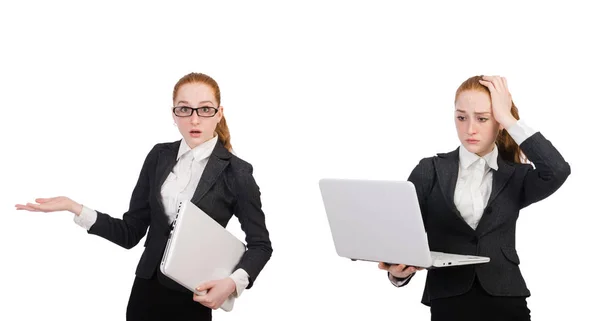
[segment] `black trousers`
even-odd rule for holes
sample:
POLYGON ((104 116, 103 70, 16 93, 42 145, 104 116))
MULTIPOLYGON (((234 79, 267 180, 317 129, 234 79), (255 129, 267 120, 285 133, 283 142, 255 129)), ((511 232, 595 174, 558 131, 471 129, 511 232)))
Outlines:
POLYGON ((212 320, 212 309, 208 308, 193 300, 193 292, 186 293, 170 289, 159 283, 156 274, 150 279, 144 279, 136 277, 133 284, 127 308, 126 317, 126 321, 152 321, 156 320, 183 321, 208 321, 212 320))
POLYGON ((477 278, 474 284, 470 291, 460 296, 432 300, 430 303, 431 321, 438 321, 442 320, 447 321, 469 321, 473 320, 482 321, 527 321, 531 320, 530 314, 525 297, 499 297, 489 295, 481 286, 477 278))

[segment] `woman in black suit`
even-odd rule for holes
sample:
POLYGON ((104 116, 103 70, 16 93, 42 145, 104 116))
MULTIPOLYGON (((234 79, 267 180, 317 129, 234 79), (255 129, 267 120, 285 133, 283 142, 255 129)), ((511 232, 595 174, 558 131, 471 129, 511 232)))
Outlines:
POLYGON ((75 222, 88 230, 88 233, 98 235, 126 248, 132 248, 148 233, 143 254, 139 262, 127 309, 127 320, 212 320, 212 309, 217 309, 227 300, 232 300, 239 296, 243 290, 250 287, 271 256, 272 249, 260 198, 260 192, 252 174, 253 169, 251 165, 231 153, 230 135, 220 103, 220 90, 215 80, 201 73, 191 73, 181 78, 174 87, 172 112, 174 120, 182 136, 180 141, 156 144, 146 157, 131 198, 129 209, 121 220, 91 209, 66 197, 38 198, 35 202, 15 206, 19 210, 48 212, 69 211, 75 214, 75 222), (247 250, 230 277, 199 285, 198 291, 208 291, 203 295, 197 295, 170 280, 160 272, 159 266, 177 208, 178 202, 189 200, 225 227, 232 215, 236 215, 246 236, 247 250))
MULTIPOLYGON (((530 320, 530 311, 525 300, 530 294, 519 268, 520 261, 515 246, 515 228, 520 209, 552 195, 565 181, 570 174, 570 166, 556 149, 542 134, 531 129, 521 121, 508 89, 506 79, 502 77, 475 76, 467 80, 458 88, 455 98, 455 123, 461 146, 454 151, 422 159, 411 173, 409 179, 415 185, 431 251, 491 257, 489 263, 428 270, 422 303, 430 306, 431 320, 530 320), (535 169, 527 163, 525 157, 535 164, 535 169)), ((379 263, 379 268, 387 270, 390 281, 399 287, 407 284, 419 267, 379 263)))

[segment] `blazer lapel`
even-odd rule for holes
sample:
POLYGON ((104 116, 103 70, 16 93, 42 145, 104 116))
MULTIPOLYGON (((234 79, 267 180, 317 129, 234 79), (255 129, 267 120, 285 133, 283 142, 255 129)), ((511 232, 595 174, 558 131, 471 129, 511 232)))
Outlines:
MULTIPOLYGON (((161 187, 171 171, 172 171, 177 161, 176 158, 179 145, 180 141, 171 144, 167 146, 167 148, 161 150, 158 159, 156 169, 156 181, 155 186, 154 195, 157 201, 160 206, 161 212, 164 214, 164 205, 162 201, 161 192, 161 187)), ((167 215, 159 215, 161 220, 164 224, 168 225, 167 215)))
POLYGON ((197 204, 214 184, 220 175, 227 166, 232 155, 222 144, 220 141, 218 141, 210 157, 202 174, 197 187, 191 200, 192 203, 197 204))
POLYGON ((499 155, 497 160, 498 166, 498 170, 493 172, 492 185, 492 189, 488 200, 487 205, 483 213, 480 221, 476 229, 479 232, 483 231, 489 223, 495 221, 491 219, 494 214, 491 211, 491 207, 494 201, 506 185, 510 178, 514 172, 514 167, 507 164, 499 155))
POLYGON ((498 166, 498 171, 493 172, 492 190, 487 204, 491 204, 503 189, 506 185, 512 175, 514 171, 514 167, 510 166, 504 160, 503 161, 499 155, 497 160, 498 166))
POLYGON ((448 206, 452 211, 462 222, 466 224, 460 213, 456 207, 454 201, 454 196, 458 177, 459 165, 459 155, 458 148, 454 151, 447 153, 438 154, 438 157, 434 158, 435 164, 436 175, 441 188, 442 193, 448 206))

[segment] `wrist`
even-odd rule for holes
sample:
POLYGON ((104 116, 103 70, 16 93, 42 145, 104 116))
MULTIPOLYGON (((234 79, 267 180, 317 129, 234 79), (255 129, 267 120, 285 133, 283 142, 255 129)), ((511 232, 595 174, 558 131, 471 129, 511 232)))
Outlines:
POLYGON ((518 120, 511 115, 501 119, 498 121, 503 127, 505 129, 509 128, 515 124, 518 120))
POLYGON ((71 202, 73 203, 70 210, 72 213, 78 216, 81 214, 83 207, 83 205, 75 202, 71 202))
POLYGON ((236 284, 234 280, 230 277, 227 277, 226 279, 228 283, 230 292, 230 294, 232 294, 236 292, 236 284))

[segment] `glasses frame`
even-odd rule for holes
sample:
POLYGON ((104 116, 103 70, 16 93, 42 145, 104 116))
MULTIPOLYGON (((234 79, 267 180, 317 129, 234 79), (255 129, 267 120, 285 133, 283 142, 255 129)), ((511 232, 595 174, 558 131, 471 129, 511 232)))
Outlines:
POLYGON ((172 107, 172 109, 173 114, 177 117, 191 117, 195 111, 199 117, 207 118, 211 118, 215 116, 218 113, 219 109, 211 106, 204 106, 195 108, 187 106, 176 106, 172 107), (176 115, 178 114, 174 111, 179 108, 187 108, 191 110, 191 111, 188 116, 184 116, 176 115), (210 116, 206 116, 200 115, 199 110, 204 108, 208 108, 214 110, 214 113, 210 116))

